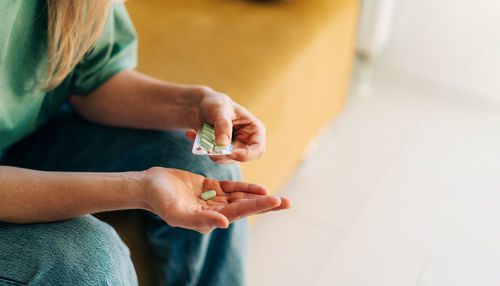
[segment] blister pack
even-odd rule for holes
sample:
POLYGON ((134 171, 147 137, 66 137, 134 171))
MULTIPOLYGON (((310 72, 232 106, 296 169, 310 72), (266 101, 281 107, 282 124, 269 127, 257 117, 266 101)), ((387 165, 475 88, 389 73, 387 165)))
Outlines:
POLYGON ((210 124, 204 123, 198 130, 196 136, 193 146, 192 151, 193 155, 227 155, 232 154, 233 150, 233 145, 231 144, 227 146, 220 146, 216 145, 215 141, 214 128, 210 124))

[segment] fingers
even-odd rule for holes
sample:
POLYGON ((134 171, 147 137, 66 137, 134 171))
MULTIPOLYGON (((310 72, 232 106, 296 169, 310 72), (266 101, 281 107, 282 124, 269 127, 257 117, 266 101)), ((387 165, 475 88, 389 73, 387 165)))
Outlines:
POLYGON ((216 144, 221 146, 225 146, 230 145, 231 142, 232 130, 233 127, 231 118, 228 114, 221 113, 217 118, 214 123, 214 132, 216 144))
MULTIPOLYGON (((240 192, 235 192, 227 194, 227 202, 232 203, 236 203, 240 202, 244 200, 252 199, 261 197, 263 195, 257 194, 248 193, 240 192)), ((286 198, 282 197, 280 197, 281 201, 281 204, 275 208, 270 210, 271 211, 277 211, 291 208, 292 204, 290 200, 286 198)))
POLYGON ((266 187, 260 185, 247 183, 246 182, 232 181, 220 181, 220 185, 223 191, 227 193, 238 192, 242 192, 255 194, 260 195, 266 195, 269 193, 266 187))
POLYGON ((264 197, 246 200, 238 203, 231 204, 219 210, 220 213, 227 217, 230 222, 255 214, 264 212, 275 208, 281 205, 281 198, 274 196, 264 196, 264 197))
POLYGON ((209 159, 213 161, 215 163, 223 165, 224 164, 231 164, 238 163, 238 162, 232 159, 227 156, 209 156, 209 159))
POLYGON ((187 216, 185 216, 181 219, 172 223, 169 223, 173 226, 176 226, 191 229, 205 234, 211 231, 216 228, 221 228, 226 229, 229 225, 229 221, 227 217, 220 213, 215 211, 209 210, 201 210, 193 213, 187 216))
POLYGON ((264 151, 261 146, 256 146, 252 145, 247 148, 240 148, 233 150, 233 154, 221 156, 208 156, 212 161, 218 164, 232 164, 240 162, 246 162, 254 160, 259 158, 263 155, 264 151))
POLYGON ((263 145, 259 144, 253 144, 251 145, 250 145, 245 148, 238 148, 234 150, 232 155, 230 155, 230 159, 240 162, 247 162, 256 159, 260 158, 264 153, 265 152, 265 148, 263 145))
POLYGON ((232 120, 235 115, 234 104, 230 97, 222 93, 217 92, 207 87, 202 87, 201 90, 203 99, 200 103, 199 115, 201 120, 214 125, 215 140, 217 145, 228 146, 231 142, 233 125, 232 120))
POLYGON ((210 228, 227 228, 229 224, 229 222, 226 217, 215 211, 209 210, 202 210, 195 218, 195 222, 197 222, 197 226, 201 227, 210 228))
POLYGON ((283 197, 279 197, 281 198, 281 205, 276 209, 272 209, 275 210, 290 209, 292 206, 292 202, 288 199, 283 197))
POLYGON ((281 204, 278 206, 274 208, 267 211, 263 211, 256 214, 259 214, 264 213, 270 211, 278 211, 282 210, 289 209, 292 207, 292 204, 290 200, 286 198, 282 197, 280 197, 281 201, 281 204))
MULTIPOLYGON (((204 95, 200 104, 199 119, 214 125, 215 144, 222 146, 227 146, 234 140, 235 153, 231 155, 219 156, 223 158, 210 158, 215 162, 221 164, 228 164, 238 162, 244 162, 256 159, 262 156, 265 151, 265 128, 263 123, 244 108, 233 101, 226 95, 205 87, 201 89, 204 95), (233 135, 233 128, 235 133, 233 135)), ((185 134, 190 139, 195 135, 191 130, 185 134)))
POLYGON ((230 164, 240 162, 246 162, 260 158, 265 152, 265 135, 262 133, 256 133, 251 136, 250 141, 253 143, 241 142, 237 135, 234 139, 234 146, 233 153, 229 155, 219 156, 210 156, 210 159, 214 162, 220 164, 230 164))
POLYGON ((195 141, 196 135, 196 130, 192 129, 190 129, 186 131, 185 136, 190 140, 193 142, 195 141))
POLYGON ((252 120, 250 124, 239 129, 236 134, 234 140, 234 147, 233 154, 229 155, 231 159, 240 162, 245 162, 257 159, 261 157, 265 153, 266 145, 266 130, 262 122, 256 118, 249 115, 252 120))

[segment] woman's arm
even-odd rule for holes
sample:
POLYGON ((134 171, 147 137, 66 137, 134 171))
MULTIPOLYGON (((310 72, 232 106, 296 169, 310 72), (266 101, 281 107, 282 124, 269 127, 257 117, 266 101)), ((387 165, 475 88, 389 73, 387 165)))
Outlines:
POLYGON ((199 105, 202 99, 204 87, 183 85, 163 82, 132 70, 125 70, 115 75, 90 94, 84 96, 74 95, 70 96, 69 103, 76 111, 89 120, 106 125, 137 128, 142 129, 171 130, 194 128, 198 123, 198 117, 199 105))
POLYGON ((247 161, 259 158, 265 152, 265 128, 262 122, 244 108, 233 101, 226 95, 215 91, 207 87, 192 85, 180 85, 157 80, 132 70, 125 70, 115 75, 90 94, 83 96, 71 95, 69 101, 73 108, 84 117, 95 122, 108 125, 146 129, 168 130, 183 129, 190 129, 186 135, 189 139, 194 140, 195 130, 203 121, 213 124, 215 128, 215 138, 218 145, 227 145, 232 141, 234 145, 233 155, 211 157, 218 163, 230 163, 247 161))
POLYGON ((110 210, 145 208, 145 203, 139 185, 142 176, 140 172, 112 173, 91 173, 47 172, 4 166, 0 166, 0 221, 16 223, 46 222, 66 219, 92 213, 110 210))
POLYGON ((180 170, 156 167, 140 172, 104 173, 45 172, 5 166, 0 166, 0 221, 15 223, 30 223, 56 221, 98 212, 125 209, 144 209, 154 212, 169 224, 206 233, 216 228, 227 228, 232 221, 251 215, 268 211, 290 208, 289 200, 267 195, 267 190, 261 186, 242 182, 218 181, 180 170), (208 201, 201 200, 200 194, 209 190, 216 190, 218 196, 208 201))

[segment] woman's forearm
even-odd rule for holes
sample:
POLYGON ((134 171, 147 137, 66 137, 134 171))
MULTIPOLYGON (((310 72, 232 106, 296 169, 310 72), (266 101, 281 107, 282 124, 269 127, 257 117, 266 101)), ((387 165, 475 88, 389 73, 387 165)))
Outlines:
POLYGON ((79 114, 92 121, 107 125, 145 129, 170 130, 192 128, 197 126, 198 110, 201 99, 202 100, 204 87, 169 83, 157 80, 132 70, 125 70, 115 75, 90 94, 82 96, 76 95, 71 95, 68 102, 79 114))
POLYGON ((139 184, 141 177, 141 172, 108 173, 44 172, 5 166, 0 166, 0 221, 15 223, 27 223, 56 221, 93 213, 112 210, 144 208, 143 194, 139 184))

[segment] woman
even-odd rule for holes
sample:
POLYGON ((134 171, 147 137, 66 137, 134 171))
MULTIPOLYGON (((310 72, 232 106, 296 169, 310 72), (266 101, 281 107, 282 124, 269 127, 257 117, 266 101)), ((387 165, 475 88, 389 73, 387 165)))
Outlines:
POLYGON ((238 220, 252 214, 289 208, 289 200, 269 195, 264 187, 241 182, 237 163, 259 158, 265 150, 265 129, 260 121, 225 95, 206 87, 182 85, 163 82, 133 71, 136 63, 136 39, 134 29, 123 5, 102 0, 72 1, 0 0, 0 163, 0 285, 135 285, 137 280, 127 249, 110 226, 89 215, 96 212, 125 209, 144 209, 148 227, 148 237, 167 285, 238 285, 244 282, 244 262, 247 226, 245 220, 238 220), (203 121, 214 125, 217 145, 233 143, 235 148, 233 155, 212 158, 192 156, 190 146, 195 136, 195 130, 203 121), (200 193, 212 189, 217 190, 217 197, 209 201, 199 199, 200 193))

